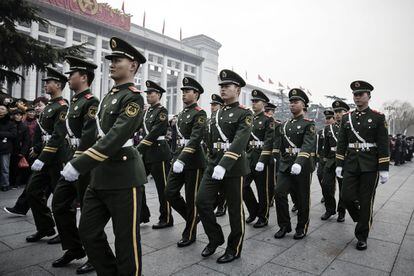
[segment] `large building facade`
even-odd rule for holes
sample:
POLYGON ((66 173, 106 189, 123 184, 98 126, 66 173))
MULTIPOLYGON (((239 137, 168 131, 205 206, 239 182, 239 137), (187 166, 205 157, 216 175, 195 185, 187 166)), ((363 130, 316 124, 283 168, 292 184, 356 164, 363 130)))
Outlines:
MULTIPOLYGON (((108 42, 112 36, 117 36, 129 42, 142 52, 147 59, 147 63, 140 67, 135 79, 138 89, 145 90, 145 80, 149 79, 159 84, 167 90, 162 100, 171 114, 176 114, 182 109, 181 90, 181 82, 184 77, 192 77, 198 80, 204 86, 206 93, 201 98, 200 105, 207 110, 210 100, 210 95, 218 91, 217 81, 218 69, 218 54, 221 44, 211 38, 204 35, 199 35, 177 40, 137 25, 130 23, 130 16, 112 8, 108 4, 98 3, 94 0, 27 0, 40 9, 42 17, 49 21, 49 25, 40 25, 36 23, 18 26, 19 30, 28 34, 34 38, 61 47, 84 44, 86 49, 86 57, 98 65, 92 87, 93 93, 100 98, 108 91, 113 84, 109 76, 109 61, 103 57, 111 52, 108 42)), ((25 77, 21 82, 7 87, 12 96, 18 98, 23 97, 31 100, 43 94, 42 72, 30 69, 18 72, 25 77)), ((58 64, 57 68, 63 72, 68 69, 68 64, 58 64)), ((69 98, 70 90, 66 87, 64 97, 69 98)))

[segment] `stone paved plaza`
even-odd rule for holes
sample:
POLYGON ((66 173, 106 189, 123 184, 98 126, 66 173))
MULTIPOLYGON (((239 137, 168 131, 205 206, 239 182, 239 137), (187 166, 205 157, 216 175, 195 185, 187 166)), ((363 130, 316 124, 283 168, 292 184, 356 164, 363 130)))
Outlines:
MULTIPOLYGON (((181 249, 177 248, 176 243, 180 238, 183 227, 183 220, 174 212, 175 226, 168 229, 152 230, 151 225, 158 220, 158 201, 154 185, 151 181, 147 187, 147 201, 152 212, 151 223, 141 226, 143 258, 143 274, 147 276, 154 275, 362 275, 414 275, 414 164, 409 163, 400 167, 391 166, 390 181, 378 187, 374 209, 374 222, 368 242, 368 250, 361 252, 355 249, 356 240, 353 235, 354 224, 348 215, 345 223, 336 223, 336 217, 324 222, 319 219, 324 210, 321 202, 321 190, 315 176, 311 190, 311 216, 310 227, 307 237, 300 241, 293 240, 291 233, 281 240, 274 239, 273 235, 277 230, 275 209, 271 208, 271 220, 268 227, 256 230, 250 225, 246 225, 245 240, 241 258, 229 264, 217 265, 216 260, 224 250, 223 246, 211 257, 203 259, 200 254, 207 242, 201 223, 199 224, 197 242, 189 247, 181 249)), ((35 231, 31 212, 25 217, 12 217, 1 210, 0 215, 0 275, 15 276, 30 275, 75 275, 75 268, 83 263, 85 259, 74 262, 65 268, 53 268, 50 263, 63 254, 60 245, 49 245, 44 241, 30 244, 25 242, 25 237, 35 231)), ((0 194, 1 207, 13 205, 21 189, 0 194)), ((228 215, 219 219, 226 236, 229 232, 228 215)), ((106 228, 109 241, 113 247, 114 238, 110 222, 106 228)), ((293 217, 293 226, 297 218, 293 217)))

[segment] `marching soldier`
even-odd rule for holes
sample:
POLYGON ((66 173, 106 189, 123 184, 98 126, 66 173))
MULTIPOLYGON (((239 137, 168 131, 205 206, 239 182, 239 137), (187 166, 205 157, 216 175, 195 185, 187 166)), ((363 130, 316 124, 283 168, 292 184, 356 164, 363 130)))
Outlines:
POLYGON ((273 178, 273 170, 274 163, 272 154, 274 135, 274 119, 264 114, 264 107, 269 101, 268 97, 261 91, 256 89, 252 91, 252 102, 254 114, 253 121, 253 125, 247 152, 247 158, 249 162, 251 172, 246 176, 243 191, 243 198, 249 212, 249 216, 246 220, 246 223, 251 223, 258 217, 257 221, 253 227, 256 228, 261 228, 268 225, 270 202, 269 204, 271 184, 273 178), (250 185, 253 180, 257 188, 258 198, 258 202, 250 185))
POLYGON ((277 106, 270 102, 268 102, 265 107, 265 109, 264 113, 270 117, 273 117, 275 113, 276 107, 277 106))
POLYGON ((344 115, 339 132, 336 156, 336 174, 338 178, 343 176, 342 191, 342 199, 345 206, 353 220, 357 223, 355 230, 355 235, 358 241, 356 247, 359 251, 367 249, 367 240, 370 228, 372 224, 372 214, 376 188, 379 180, 383 184, 387 182, 389 177, 388 171, 390 158, 389 157, 388 136, 387 125, 384 114, 369 108, 369 102, 373 86, 365 81, 353 81, 350 86, 353 92, 353 98, 357 109, 344 115))
POLYGON ((60 172, 63 168, 63 164, 67 161, 68 151, 68 145, 65 139, 66 133, 65 119, 68 107, 67 101, 62 97, 62 93, 67 81, 67 77, 51 67, 47 67, 47 75, 43 80, 45 82, 45 91, 51 98, 39 118, 38 124, 42 134, 42 138, 44 146, 40 154, 33 164, 31 168, 33 172, 31 179, 26 189, 28 202, 32 211, 37 230, 35 234, 26 237, 26 242, 35 242, 46 236, 51 236, 55 234, 54 226, 55 226, 51 211, 47 205, 46 199, 44 195, 45 188, 48 184, 53 192, 60 177, 60 172))
MULTIPOLYGON (((323 150, 323 155, 325 166, 324 165, 322 189, 325 204, 326 212, 321 218, 322 220, 326 220, 336 213, 336 206, 335 193, 336 187, 335 180, 336 176, 335 172, 336 166, 335 157, 337 145, 339 130, 343 114, 349 111, 349 106, 344 102, 339 100, 335 100, 332 105, 335 118, 335 122, 326 126, 324 130, 325 135, 323 150)), ((337 178, 339 187, 339 198, 337 210, 338 210, 338 215, 337 222, 345 222, 345 207, 343 206, 341 194, 342 186, 342 178, 337 178)))
POLYGON ((241 92, 241 88, 245 86, 245 82, 239 75, 232 71, 228 70, 222 70, 219 75, 220 79, 220 93, 225 105, 219 110, 211 120, 209 138, 211 150, 209 153, 209 162, 203 177, 197 197, 197 205, 202 223, 209 240, 209 244, 204 249, 201 254, 204 258, 213 255, 218 246, 224 244, 224 236, 221 228, 216 219, 214 212, 217 195, 219 191, 223 191, 228 205, 231 232, 228 238, 227 247, 224 254, 216 260, 219 263, 227 263, 239 258, 241 253, 243 242, 245 226, 243 204, 243 196, 242 191, 243 187, 244 177, 250 172, 245 150, 249 141, 252 125, 252 112, 239 104, 238 99, 241 92))
POLYGON ((169 175, 167 187, 165 193, 172 206, 186 221, 186 226, 182 234, 182 238, 177 244, 178 247, 183 247, 191 245, 196 239, 197 224, 198 224, 196 203, 196 196, 199 189, 200 183, 206 164, 204 151, 201 145, 205 129, 207 117, 206 113, 202 108, 198 106, 197 102, 204 91, 203 87, 195 80, 189 77, 185 77, 182 82, 183 100, 185 107, 178 115, 176 127, 177 133, 177 148, 174 154, 173 168, 169 175), (185 183, 185 200, 180 194, 180 190, 185 183))
MULTIPOLYGON (((76 157, 92 146, 95 142, 97 137, 97 131, 95 117, 99 102, 97 98, 93 96, 90 87, 94 78, 94 71, 97 67, 95 64, 76 57, 69 56, 65 58, 70 65, 69 78, 68 82, 70 87, 75 93, 71 101, 65 124, 69 138, 71 149, 71 158, 76 157)), ((85 254, 79 235, 76 220, 76 209, 72 208, 73 201, 77 198, 83 208, 83 198, 87 187, 90 181, 90 172, 80 176, 76 182, 69 182, 61 178, 58 183, 53 196, 52 205, 53 213, 61 240, 63 250, 67 250, 62 257, 52 263, 52 267, 61 267, 65 266, 73 260, 83 258, 85 254)), ((87 262, 76 270, 78 274, 87 273, 94 270, 92 265, 87 262)))
POLYGON ((307 105, 309 100, 305 92, 299 89, 293 89, 289 91, 290 110, 293 116, 292 119, 286 121, 280 128, 282 136, 280 142, 280 148, 281 156, 275 194, 277 218, 280 230, 273 236, 278 239, 283 238, 287 233, 291 232, 291 225, 288 207, 288 202, 287 195, 292 190, 297 198, 297 206, 298 210, 296 232, 293 239, 301 239, 306 236, 309 224, 310 187, 311 181, 312 166, 310 158, 315 146, 315 126, 313 121, 304 117, 304 109, 307 105))
MULTIPOLYGON (((211 120, 214 116, 215 112, 219 110, 223 105, 224 104, 223 100, 220 96, 216 94, 212 94, 211 99, 210 105, 211 109, 211 117, 207 122, 208 130, 206 133, 207 138, 210 131, 210 124, 211 120)), ((219 191, 218 197, 217 200, 217 207, 215 215, 218 217, 224 216, 226 213, 227 206, 224 194, 224 191, 219 191)))
MULTIPOLYGON (((323 180, 325 163, 326 161, 324 157, 324 145, 326 133, 324 129, 324 128, 317 132, 316 139, 316 156, 315 160, 317 165, 317 177, 320 185, 322 189, 322 195, 323 193, 323 180)), ((334 112, 331 110, 325 110, 323 113, 325 117, 325 126, 331 125, 334 121, 334 112)), ((325 200, 324 195, 321 200, 321 203, 325 203, 325 200)))
POLYGON ((140 65, 145 63, 146 59, 135 47, 116 37, 112 37, 109 44, 113 52, 105 57, 111 61, 110 70, 111 78, 115 81, 115 85, 104 97, 100 103, 97 113, 96 122, 99 138, 95 144, 67 164, 61 173, 67 181, 76 181, 79 176, 91 171, 91 180, 84 197, 84 203, 79 228, 80 236, 90 261, 95 268, 98 275, 141 275, 142 266, 141 259, 141 249, 139 224, 142 198, 142 186, 147 182, 145 169, 141 156, 133 144, 133 135, 142 125, 144 101, 140 91, 136 88, 133 82, 136 73, 140 65), (114 230, 116 258, 109 245, 103 229, 111 218, 114 230))
MULTIPOLYGON (((272 207, 274 203, 275 191, 275 187, 277 180, 277 174, 279 165, 280 157, 280 148, 279 150, 280 145, 281 133, 280 131, 281 121, 276 119, 274 122, 274 136, 272 154, 274 162, 274 165, 273 180, 271 184, 270 195, 270 206, 272 207)), ((266 107, 265 108, 265 112, 267 111, 270 116, 271 113, 273 117, 273 115, 276 109, 276 107, 274 104, 268 103, 266 107)))
POLYGON ((166 200, 164 191, 167 183, 167 175, 170 169, 170 163, 172 158, 170 149, 165 137, 168 127, 168 110, 160 104, 160 100, 165 90, 152 81, 148 80, 146 82, 147 90, 145 91, 147 95, 147 101, 150 106, 148 108, 145 112, 143 126, 145 132, 145 136, 137 147, 143 157, 146 169, 147 177, 150 173, 153 176, 157 191, 160 206, 159 209, 160 214, 158 223, 152 226, 153 229, 160 229, 173 226, 173 220, 170 203, 166 200))

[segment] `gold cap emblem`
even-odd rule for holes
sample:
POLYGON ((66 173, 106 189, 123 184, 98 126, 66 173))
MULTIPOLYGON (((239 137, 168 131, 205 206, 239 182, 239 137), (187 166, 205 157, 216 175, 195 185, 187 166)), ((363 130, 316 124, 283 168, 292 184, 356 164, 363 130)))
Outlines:
POLYGON ((111 41, 110 45, 111 43, 111 48, 113 49, 117 47, 117 45, 116 40, 112 38, 111 41))
POLYGON ((257 91, 255 89, 253 92, 254 97, 255 96, 257 95, 257 91))
POLYGON ((184 84, 188 84, 189 81, 188 78, 184 78, 184 84))
POLYGON ((227 74, 224 70, 221 75, 223 78, 227 77, 227 74))
POLYGON ((360 83, 359 82, 355 82, 355 87, 359 88, 360 87, 360 83))
POLYGON ((147 88, 149 85, 150 87, 150 82, 148 80, 146 83, 147 88))
POLYGON ((341 104, 338 102, 336 102, 335 105, 338 106, 341 104))
POLYGON ((292 90, 292 95, 296 95, 297 93, 297 91, 296 90, 292 90))

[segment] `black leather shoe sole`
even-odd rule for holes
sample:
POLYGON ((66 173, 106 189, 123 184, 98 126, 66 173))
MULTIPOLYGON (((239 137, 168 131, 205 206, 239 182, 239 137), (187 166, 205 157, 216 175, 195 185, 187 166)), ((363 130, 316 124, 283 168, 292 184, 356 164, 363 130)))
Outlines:
POLYGON ((76 260, 84 258, 86 256, 85 252, 81 252, 75 253, 66 252, 61 258, 53 262, 52 265, 54 267, 63 267, 67 265, 71 262, 76 259, 76 260))
POLYGON ((40 233, 38 232, 34 234, 27 237, 26 236, 26 241, 29 242, 36 242, 42 239, 42 238, 52 236, 56 234, 55 230, 54 229, 48 232, 42 233, 40 233))
POLYGON ((57 244, 61 243, 61 240, 59 235, 55 236, 57 237, 52 238, 47 241, 48 244, 57 244))
POLYGON ((256 216, 249 216, 246 220, 245 222, 248 224, 252 223, 256 218, 256 216))

